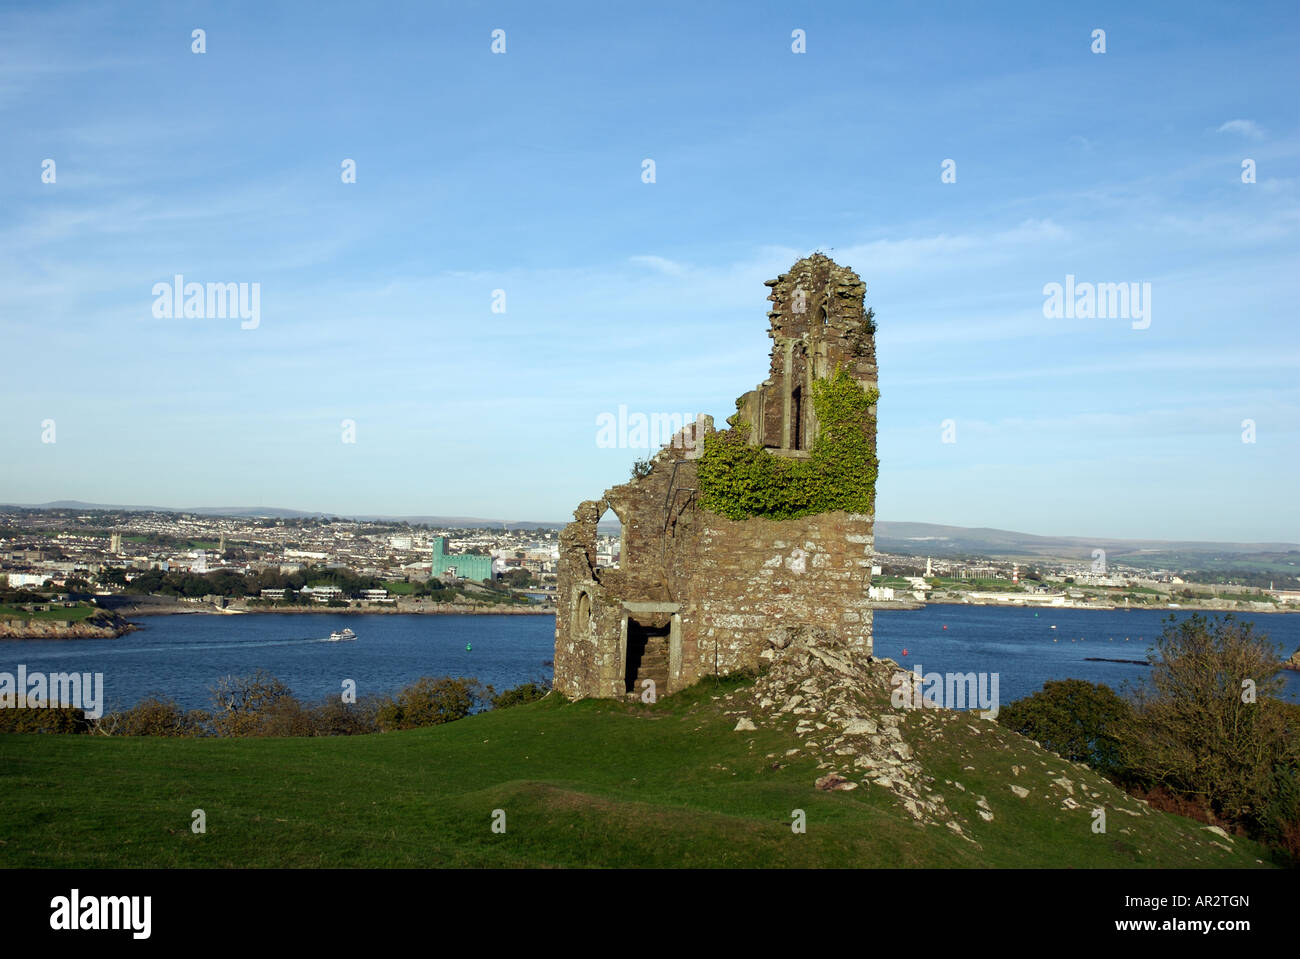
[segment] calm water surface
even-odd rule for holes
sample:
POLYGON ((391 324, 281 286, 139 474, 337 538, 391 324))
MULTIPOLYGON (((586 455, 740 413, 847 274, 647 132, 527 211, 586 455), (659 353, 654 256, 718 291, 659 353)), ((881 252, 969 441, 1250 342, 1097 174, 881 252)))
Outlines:
MULTIPOLYGON (((220 677, 262 668, 279 677, 304 701, 338 695, 345 679, 355 680, 359 694, 394 692, 423 675, 471 676, 502 689, 552 674, 554 618, 546 615, 328 615, 245 614, 237 616, 187 615, 140 617, 142 629, 115 640, 0 640, 0 671, 14 672, 21 663, 31 672, 103 672, 106 711, 130 707, 147 694, 159 693, 188 708, 210 707, 209 687, 220 677), (358 634, 357 642, 324 642, 331 631, 348 626, 358 634)), ((1140 681, 1149 669, 1137 665, 1088 661, 1088 657, 1142 660, 1168 611, 1033 611, 1013 608, 935 605, 912 611, 876 611, 875 654, 930 672, 998 672, 1000 701, 1006 703, 1037 690, 1049 679, 1079 678, 1119 687, 1125 680, 1140 681)), ((1257 631, 1268 633, 1284 657, 1300 647, 1300 615, 1254 616, 1257 631)), ((1300 673, 1286 672, 1286 697, 1300 702, 1300 673)))

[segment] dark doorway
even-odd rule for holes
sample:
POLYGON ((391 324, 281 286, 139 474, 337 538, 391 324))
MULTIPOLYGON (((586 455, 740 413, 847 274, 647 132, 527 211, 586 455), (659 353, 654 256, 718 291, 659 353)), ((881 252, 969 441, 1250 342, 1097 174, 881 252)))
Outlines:
POLYGON ((638 620, 629 616, 628 621, 625 685, 626 692, 640 695, 643 689, 643 681, 647 679, 654 681, 657 697, 667 693, 669 662, 669 638, 671 630, 671 618, 669 614, 658 614, 638 620))

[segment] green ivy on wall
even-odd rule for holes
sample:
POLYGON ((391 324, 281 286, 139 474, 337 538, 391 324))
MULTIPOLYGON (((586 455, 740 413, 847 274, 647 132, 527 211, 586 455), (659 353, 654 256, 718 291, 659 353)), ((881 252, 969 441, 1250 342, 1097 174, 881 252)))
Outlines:
POLYGON ((784 457, 745 442, 749 426, 733 416, 733 429, 706 436, 697 473, 701 504, 710 511, 738 520, 753 516, 784 520, 839 510, 856 513, 873 513, 878 463, 872 444, 876 424, 870 412, 880 396, 877 389, 866 390, 844 371, 838 368, 833 376, 812 383, 812 398, 820 429, 807 458, 784 457))

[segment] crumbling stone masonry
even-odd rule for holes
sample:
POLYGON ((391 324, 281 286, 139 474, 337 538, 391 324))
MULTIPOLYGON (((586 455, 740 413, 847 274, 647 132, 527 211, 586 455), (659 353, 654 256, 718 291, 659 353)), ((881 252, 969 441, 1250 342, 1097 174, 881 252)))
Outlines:
MULTIPOLYGON (((873 515, 839 509, 780 521, 760 514, 733 520, 701 506, 698 470, 702 446, 713 432, 713 419, 702 416, 654 456, 650 473, 606 491, 600 500, 582 502, 560 537, 554 686, 570 698, 639 696, 650 679, 659 697, 680 690, 705 676, 755 668, 802 627, 815 626, 835 632, 856 657, 871 656, 872 619, 867 597, 873 548, 873 515), (596 568, 596 524, 611 509, 624 527, 619 568, 596 568)), ((739 399, 728 435, 783 458, 808 458, 820 432, 813 396, 813 384, 842 370, 868 392, 876 388, 873 314, 864 308, 865 287, 857 273, 815 253, 770 282, 771 364, 768 379, 739 399)), ((874 458, 875 405, 864 425, 874 458)))

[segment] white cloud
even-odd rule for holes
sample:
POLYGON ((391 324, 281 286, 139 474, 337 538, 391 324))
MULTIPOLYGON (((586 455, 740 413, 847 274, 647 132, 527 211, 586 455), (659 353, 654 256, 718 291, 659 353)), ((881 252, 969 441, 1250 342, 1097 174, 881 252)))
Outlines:
POLYGON ((1254 121, 1242 119, 1236 119, 1225 122, 1215 132, 1222 133, 1235 133, 1253 139, 1262 139, 1264 135, 1263 131, 1254 121))
POLYGON ((685 270, 682 264, 657 255, 637 255, 629 257, 630 262, 645 265, 668 275, 681 275, 685 270))

